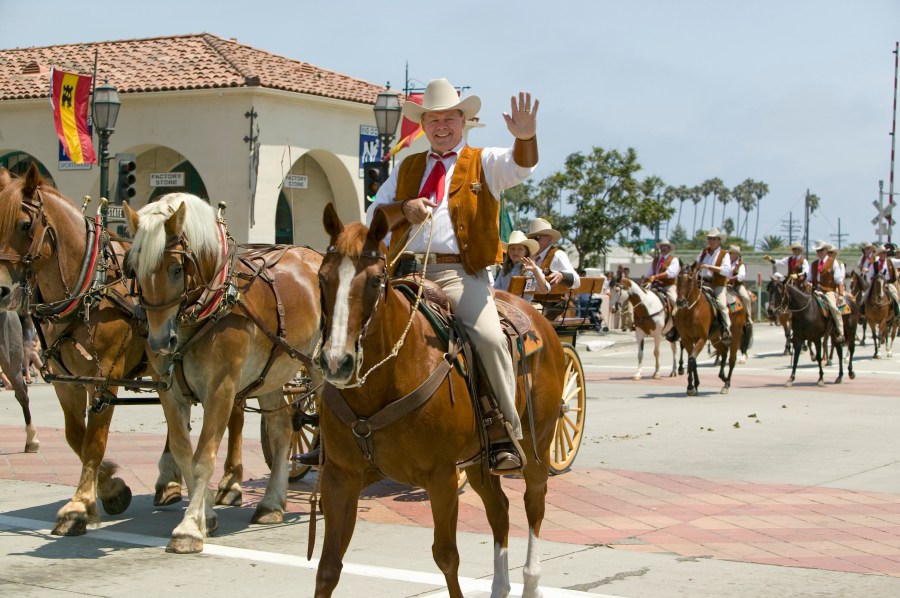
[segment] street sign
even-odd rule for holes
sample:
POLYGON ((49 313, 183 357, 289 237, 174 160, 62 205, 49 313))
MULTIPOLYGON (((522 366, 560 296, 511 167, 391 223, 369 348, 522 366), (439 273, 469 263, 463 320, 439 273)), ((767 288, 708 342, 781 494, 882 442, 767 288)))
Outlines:
POLYGON ((108 220, 119 220, 123 222, 125 221, 124 216, 124 208, 121 206, 112 205, 108 205, 106 209, 107 209, 107 216, 108 220))
POLYGON ((285 176, 284 183, 284 188, 299 189, 308 189, 308 177, 305 175, 299 175, 289 174, 285 176))
POLYGON ((154 188, 170 188, 185 187, 185 172, 162 172, 160 173, 150 173, 150 186, 154 188))

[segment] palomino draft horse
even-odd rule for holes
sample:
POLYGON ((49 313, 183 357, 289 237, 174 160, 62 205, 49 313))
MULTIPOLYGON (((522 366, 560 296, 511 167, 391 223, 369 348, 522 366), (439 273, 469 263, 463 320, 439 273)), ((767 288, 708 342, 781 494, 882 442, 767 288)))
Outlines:
POLYGON ((22 327, 18 315, 12 311, 0 311, 0 368, 7 376, 12 386, 16 398, 24 414, 26 438, 24 453, 38 453, 40 443, 37 437, 36 429, 32 421, 27 386, 24 380, 22 369, 25 363, 22 327))
MULTIPOLYGON (((660 297, 654 292, 643 288, 629 279, 623 278, 620 283, 613 286, 610 297, 611 306, 618 309, 627 301, 633 306, 634 314, 635 334, 638 346, 638 368, 632 379, 641 380, 645 337, 652 337, 654 345, 654 353, 655 365, 653 379, 660 379, 660 345, 666 334, 674 324, 674 320, 668 314, 660 297)), ((677 348, 675 342, 669 342, 672 353, 672 368, 668 376, 674 378, 677 374, 677 348)))
POLYGON ((866 316, 867 321, 872 330, 872 336, 875 348, 874 358, 879 360, 879 349, 883 344, 888 358, 892 357, 892 350, 893 340, 896 334, 897 324, 892 300, 886 289, 887 282, 879 272, 872 280, 865 304, 866 316))
MULTIPOLYGON (((787 284, 783 286, 783 292, 778 308, 791 313, 792 365, 791 376, 784 386, 791 387, 795 380, 797 366, 804 343, 811 343, 815 350, 814 360, 818 365, 819 371, 818 386, 824 386, 823 354, 823 338, 830 337, 838 352, 839 374, 834 383, 841 383, 843 379, 843 344, 834 343, 834 324, 826 306, 822 307, 813 295, 792 284, 787 284)), ((855 345, 856 322, 859 313, 851 296, 845 294, 845 301, 850 302, 851 316, 854 311, 857 316, 848 318, 844 316, 845 337, 851 339, 850 350, 851 359, 848 367, 849 376, 852 380, 855 376, 852 369, 852 357, 855 345)))
MULTIPOLYGON (((383 240, 390 228, 383 212, 376 210, 371 229, 357 223, 343 225, 331 203, 325 209, 324 224, 331 241, 319 275, 323 298, 324 344, 320 356, 327 381, 320 421, 326 459, 320 477, 326 535, 317 575, 316 598, 331 596, 338 582, 344 554, 353 535, 359 494, 366 485, 384 477, 425 488, 431 501, 434 529, 433 558, 445 577, 450 597, 462 597, 458 578, 459 556, 456 540, 458 505, 456 465, 480 454, 481 444, 477 418, 464 377, 449 363, 447 346, 437 335, 428 319, 413 308, 415 302, 390 285, 383 240), (409 410, 410 394, 425 399, 409 410), (350 428, 344 421, 364 420, 350 428), (392 412, 400 412, 399 418, 388 418, 392 412)), ((523 597, 539 597, 540 564, 537 543, 544 514, 551 445, 558 418, 565 374, 565 357, 552 325, 525 300, 499 291, 495 296, 524 312, 543 347, 526 358, 528 376, 517 376, 517 404, 523 424, 525 508, 530 530, 523 597), (530 383, 531 410, 525 414, 525 385, 530 383)), ((490 474, 478 463, 464 467, 470 484, 483 501, 494 539, 494 574, 492 596, 507 596, 510 589, 507 549, 509 521, 508 502, 498 477, 490 474)))
POLYGON ((289 246, 260 246, 237 256, 223 220, 207 202, 193 195, 177 193, 167 195, 135 212, 126 205, 125 212, 134 239, 127 265, 138 286, 141 305, 147 314, 149 362, 160 377, 174 380, 170 389, 159 391, 167 422, 171 450, 189 489, 190 503, 180 524, 174 529, 166 551, 181 553, 201 552, 205 537, 218 526, 208 485, 215 466, 217 451, 234 405, 249 396, 257 397, 266 421, 272 465, 271 479, 251 521, 255 523, 282 523, 286 498, 291 421, 290 405, 284 401, 282 386, 293 378, 302 362, 308 366, 319 338, 320 312, 317 273, 322 257, 311 249, 289 246), (189 435, 190 400, 201 402, 204 411, 202 427, 195 451, 189 435))
POLYGON ((751 332, 753 327, 743 327, 747 317, 747 309, 743 308, 730 314, 732 339, 727 345, 721 340, 716 306, 706 296, 702 289, 700 278, 700 268, 695 264, 681 270, 677 278, 677 310, 675 314, 675 325, 684 347, 688 354, 688 364, 687 375, 688 381, 687 396, 696 396, 699 388, 699 377, 697 369, 697 357, 708 340, 712 343, 720 362, 719 377, 724 383, 721 394, 728 394, 738 351, 746 352, 749 347, 752 334, 743 335, 743 331, 751 332), (728 356, 728 375, 724 372, 726 352, 728 356))
MULTIPOLYGON (((0 174, 0 310, 30 309, 40 321, 38 332, 44 349, 44 376, 51 374, 70 381, 53 383, 64 414, 67 443, 83 462, 80 481, 71 500, 59 510, 53 533, 60 535, 84 535, 89 524, 99 523, 98 496, 106 512, 115 516, 129 507, 132 494, 125 482, 115 475, 118 466, 104 457, 114 405, 89 410, 116 395, 118 389, 108 381, 141 376, 146 368, 144 320, 137 316, 120 266, 127 246, 108 238, 110 234, 80 212, 70 200, 46 183, 33 164, 22 178, 13 178, 4 168, 0 174)), ((242 474, 240 440, 243 412, 235 410, 229 455, 217 499, 222 504, 240 504, 240 482, 242 474)), ((181 500, 181 475, 167 451, 161 458, 154 505, 167 505, 181 500)))

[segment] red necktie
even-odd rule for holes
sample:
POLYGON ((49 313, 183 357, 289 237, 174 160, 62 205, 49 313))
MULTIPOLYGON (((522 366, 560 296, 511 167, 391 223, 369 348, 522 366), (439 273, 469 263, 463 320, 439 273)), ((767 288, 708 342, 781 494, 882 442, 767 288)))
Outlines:
MULTIPOLYGON (((430 197, 433 192, 435 196, 435 203, 440 204, 444 198, 445 190, 446 169, 442 160, 442 156, 432 152, 430 156, 436 160, 434 167, 423 185, 419 196, 426 197, 430 197)), ((443 158, 455 156, 456 152, 449 152, 443 155, 443 158)))

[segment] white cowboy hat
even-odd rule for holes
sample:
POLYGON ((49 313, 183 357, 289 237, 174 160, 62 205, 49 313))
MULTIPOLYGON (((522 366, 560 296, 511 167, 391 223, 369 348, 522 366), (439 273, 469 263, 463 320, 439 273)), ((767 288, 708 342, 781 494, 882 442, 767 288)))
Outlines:
POLYGON ((462 112, 466 120, 470 120, 478 114, 482 103, 478 96, 473 95, 461 100, 456 90, 447 79, 434 79, 429 82, 424 92, 421 106, 409 100, 403 104, 401 112, 404 117, 413 122, 420 123, 423 116, 427 112, 457 109, 462 112))
POLYGON ((526 236, 529 238, 533 238, 537 235, 548 235, 552 237, 551 244, 556 242, 562 237, 561 233, 553 229, 549 222, 542 218, 535 218, 529 222, 529 231, 526 236))
POLYGON ((889 248, 887 246, 883 245, 877 245, 879 246, 875 246, 875 253, 878 254, 883 253, 887 253, 889 252, 889 248))
POLYGON ((657 247, 666 246, 670 248, 670 249, 674 249, 674 245, 666 238, 662 239, 656 243, 657 247))
POLYGON ((814 250, 818 252, 819 251, 823 250, 827 251, 829 250, 831 246, 827 242, 820 240, 814 244, 814 250))
POLYGON ((863 250, 870 249, 874 249, 875 247, 873 243, 871 242, 866 242, 862 247, 863 250))
POLYGON ((797 249, 802 250, 804 249, 802 244, 798 242, 794 242, 790 244, 790 249, 797 249))
POLYGON ((784 281, 785 277, 784 274, 780 273, 781 272, 777 272, 772 275, 772 280, 777 281, 784 281))
POLYGON ((717 227, 713 227, 706 234, 707 238, 717 238, 722 240, 726 237, 726 233, 720 231, 717 227))
POLYGON ((527 238, 523 232, 517 230, 511 232, 508 242, 501 242, 503 249, 507 250, 509 246, 518 245, 525 246, 529 252, 529 256, 534 256, 540 249, 540 245, 536 240, 527 238))
POLYGON ((733 253, 741 254, 741 247, 737 245, 732 245, 728 248, 728 252, 733 253))

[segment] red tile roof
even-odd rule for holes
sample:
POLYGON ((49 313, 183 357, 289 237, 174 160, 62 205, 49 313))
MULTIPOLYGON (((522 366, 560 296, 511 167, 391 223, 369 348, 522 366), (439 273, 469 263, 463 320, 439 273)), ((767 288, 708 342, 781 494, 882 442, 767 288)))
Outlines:
POLYGON ((210 34, 203 33, 191 35, 0 50, 0 101, 49 97, 49 67, 81 74, 93 73, 94 49, 98 51, 98 83, 106 79, 122 93, 233 87, 263 87, 369 104, 373 104, 382 86, 277 55, 210 34))

